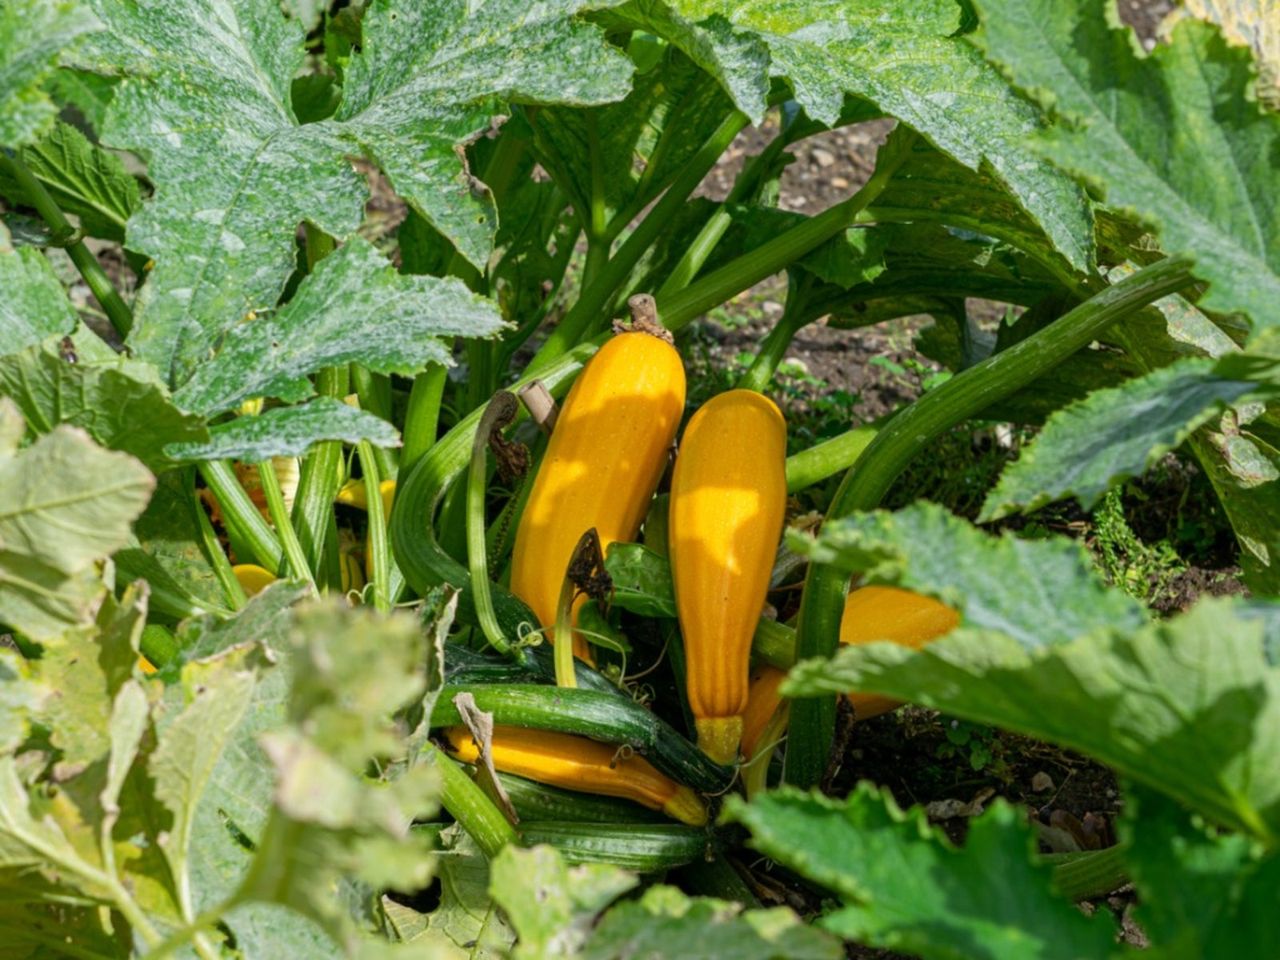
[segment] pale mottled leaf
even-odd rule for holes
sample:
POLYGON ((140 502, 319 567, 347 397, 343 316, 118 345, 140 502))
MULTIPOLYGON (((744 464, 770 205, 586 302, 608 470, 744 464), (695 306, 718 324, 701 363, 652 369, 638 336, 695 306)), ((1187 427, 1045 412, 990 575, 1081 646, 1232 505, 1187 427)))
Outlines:
POLYGON ((954 848, 941 831, 929 826, 920 807, 904 813, 887 793, 864 783, 843 801, 787 789, 761 795, 749 804, 736 795, 728 801, 729 816, 751 830, 753 846, 777 862, 835 893, 843 905, 821 917, 821 927, 860 943, 938 960, 1066 960, 1108 956, 1115 936, 1114 922, 1102 912, 1090 918, 1051 891, 1050 869, 1032 864, 1034 836, 1021 813, 1002 801, 971 822, 963 849, 954 848))
POLYGON ((0 146, 16 148, 38 137, 54 120, 56 108, 41 88, 60 52, 100 25, 79 0, 8 0, 0 9, 0 146))
POLYGON ((330 127, 296 124, 289 102, 290 82, 303 62, 302 28, 283 17, 277 4, 243 0, 148 0, 137 4, 97 0, 95 8, 108 31, 93 38, 90 62, 103 71, 126 75, 109 106, 101 135, 104 143, 145 155, 156 193, 129 221, 126 245, 156 261, 135 306, 135 323, 128 342, 137 355, 156 364, 172 387, 184 382, 204 360, 221 333, 253 311, 273 308, 295 264, 297 223, 307 219, 331 235, 344 236, 359 226, 366 187, 345 156, 348 151, 330 127))
POLYGON ((1074 496, 1087 511, 1116 482, 1141 475, 1156 460, 1179 445, 1224 406, 1256 388, 1250 382, 1224 379, 1215 374, 1213 360, 1190 358, 1108 389, 1100 390, 1052 415, 1036 438, 1021 450, 1018 460, 1005 469, 996 487, 987 496, 979 521, 995 520, 1014 512, 1030 512, 1048 503, 1074 496))
POLYGON ((891 584, 935 597, 961 612, 965 627, 999 630, 1029 650, 1070 640, 1100 628, 1136 629, 1146 622, 1145 612, 1132 598, 1103 586, 1082 544, 1062 537, 1022 541, 1009 532, 998 538, 986 534, 937 505, 923 501, 895 513, 877 511, 843 518, 824 525, 817 538, 789 533, 788 544, 815 562, 831 564, 848 573, 865 573, 867 582, 891 584))
MULTIPOLYGON (((1213 821, 1274 845, 1280 834, 1280 668, 1267 661, 1262 620, 1238 615, 1232 601, 1206 600, 1178 618, 1135 630, 1118 624, 1063 643, 1031 649, 997 630, 963 629, 916 652, 890 643, 843 647, 831 661, 808 660, 794 668, 784 686, 784 694, 805 696, 855 689, 918 702, 963 719, 998 726, 1084 753, 1137 781, 1174 798, 1213 821)), ((1006 576, 999 569, 987 576, 1006 576)))
POLYGON ((35 712, 46 693, 32 678, 29 662, 12 649, 0 646, 0 754, 6 754, 16 750, 27 736, 30 716, 35 712))
POLYGON ((1160 33, 1165 37, 1182 17, 1195 17, 1218 25, 1231 42, 1249 47, 1253 53, 1259 74, 1256 87, 1258 99, 1273 110, 1280 110, 1280 0, 1183 0, 1182 5, 1175 7, 1161 24, 1160 33))
POLYGON ((1149 56, 1141 56, 1129 30, 1112 28, 1103 0, 978 0, 983 26, 977 38, 990 58, 1004 67, 1015 81, 1069 120, 1042 133, 1042 152, 1055 163, 1102 189, 1110 205, 1127 209, 1157 227, 1164 250, 1194 258, 1196 273, 1211 283, 1201 305, 1210 310, 1248 313, 1257 329, 1280 325, 1280 124, 1280 115, 1264 112, 1248 93, 1254 79, 1248 51, 1229 45, 1215 28, 1191 19, 1176 26, 1168 44, 1158 44, 1149 56))
POLYGON ((355 362, 382 373, 413 374, 429 362, 451 364, 450 337, 490 337, 502 330, 502 320, 495 304, 470 292, 459 279, 402 275, 366 241, 357 237, 321 262, 314 273, 302 282, 295 296, 279 311, 233 326, 211 357, 174 396, 183 407, 209 414, 229 409, 250 398, 265 396, 297 401, 315 393, 306 377, 319 369, 355 362))
POLYGON ((60 336, 72 330, 77 322, 76 314, 49 262, 41 250, 28 246, 13 249, 7 230, 0 224, 0 289, 5 293, 0 299, 0 356, 20 351, 51 336, 60 336))
POLYGON ((340 440, 353 444, 365 438, 378 447, 399 446, 399 434, 392 425, 372 414, 327 397, 321 397, 299 406, 273 408, 257 416, 241 416, 210 429, 210 441, 202 444, 184 443, 167 445, 166 455, 181 460, 233 459, 249 463, 258 463, 274 457, 303 455, 313 443, 323 440, 340 440))

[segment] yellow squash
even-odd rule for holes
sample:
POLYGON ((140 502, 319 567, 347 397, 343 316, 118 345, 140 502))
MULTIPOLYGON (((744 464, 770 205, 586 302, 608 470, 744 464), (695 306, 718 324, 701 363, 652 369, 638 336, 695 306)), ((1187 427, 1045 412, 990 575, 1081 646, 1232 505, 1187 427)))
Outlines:
MULTIPOLYGON (((861 644, 887 640, 916 650, 955 628, 961 620, 955 610, 934 599, 896 587, 872 585, 855 590, 847 596, 840 627, 840 643, 845 644, 861 644)), ((855 710, 855 718, 860 720, 879 715, 897 707, 901 702, 876 694, 853 692, 847 695, 855 710)))
MULTIPOLYGON (((899 588, 873 585, 854 590, 846 599, 840 627, 840 642, 844 645, 888 641, 917 650, 954 629, 960 622, 959 614, 939 601, 899 588)), ((742 751, 749 758, 753 757, 763 733, 779 707, 784 705, 778 691, 786 671, 765 665, 752 676, 742 735, 742 751)), ((864 720, 896 708, 901 702, 877 694, 852 692, 846 696, 855 709, 855 720, 864 720)))
MULTIPOLYGON (((707 812, 702 802, 691 789, 668 778, 639 756, 619 757, 619 746, 569 734, 507 726, 496 726, 492 742, 492 757, 497 770, 566 789, 630 799, 649 808, 663 811, 677 820, 697 826, 707 823, 707 812)), ((478 759, 478 748, 470 733, 463 726, 444 730, 452 754, 464 762, 473 763, 478 759)))
POLYGON ((690 419, 681 444, 672 481, 668 544, 678 611, 685 647, 687 691, 701 749, 716 762, 731 763, 737 757, 748 693, 748 669, 752 637, 762 610, 785 514, 786 496, 785 464, 786 424, 777 407, 765 396, 750 390, 732 390, 710 400, 690 419))
MULTIPOLYGON (((645 332, 626 332, 613 337, 587 363, 564 402, 524 510, 515 538, 510 586, 549 631, 554 626, 557 603, 569 560, 583 533, 594 526, 605 550, 614 541, 634 541, 662 474, 684 408, 685 377, 681 359, 673 345, 645 332)), ((590 655, 584 639, 575 635, 575 654, 585 658, 590 655)))

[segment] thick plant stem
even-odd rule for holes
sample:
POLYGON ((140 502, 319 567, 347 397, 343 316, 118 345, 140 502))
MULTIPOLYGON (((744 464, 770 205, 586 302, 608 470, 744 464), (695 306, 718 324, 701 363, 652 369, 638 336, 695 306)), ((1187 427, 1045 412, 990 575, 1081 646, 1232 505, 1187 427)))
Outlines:
POLYGON ((276 535, 255 507, 238 480, 230 463, 224 460, 201 462, 198 466, 200 474, 218 502, 228 529, 235 531, 241 541, 247 544, 253 555, 253 560, 275 575, 280 573, 284 555, 276 535))
POLYGON ((105 273, 96 258, 80 238, 69 242, 76 234, 76 230, 66 218, 44 186, 16 156, 12 156, 6 151, 0 149, 0 170, 5 171, 28 197, 42 218, 52 230, 55 243, 65 243, 66 251, 118 334, 123 338, 129 334, 133 320, 131 311, 105 273))
POLYGON ((401 450, 401 469, 408 472, 431 447, 435 443, 439 424, 439 416, 448 369, 439 363, 430 363, 426 369, 415 377, 410 393, 403 434, 403 446, 401 450))
POLYGON ((188 468, 186 482, 187 496, 201 551, 214 573, 229 607, 233 611, 241 609, 247 601, 247 597, 218 541, 217 536, 196 492, 194 485, 194 470, 188 468))
POLYGON ((878 425, 862 425, 788 457, 786 461, 787 492, 794 493, 805 489, 852 466, 875 437, 879 429, 878 425))
POLYGON ((518 842, 515 829, 459 764, 428 742, 418 760, 434 766, 439 773, 442 785, 441 803, 480 848, 486 857, 493 858, 503 847, 518 842))
POLYGON ((315 580, 292 523, 272 461, 268 460, 257 464, 260 483, 267 502, 267 507, 293 579, 307 581, 315 591, 315 580))
POLYGON ((764 392, 768 387, 778 366, 795 336, 811 319, 804 308, 808 291, 812 286, 811 274, 806 273, 802 279, 791 282, 784 313, 762 342, 758 353, 751 366, 737 382, 737 388, 764 392))
MULTIPOLYGON (((938 436, 1027 385, 1088 344, 1116 320, 1192 282, 1187 260, 1171 258, 1157 262, 1104 290, 1027 339, 967 369, 925 395, 886 422, 846 476, 828 509, 827 521, 859 511, 875 509, 906 466, 938 436)), ((831 656, 837 644, 847 577, 833 567, 812 563, 808 570, 799 614, 796 659, 831 656)), ((785 772, 787 782, 801 786, 815 786, 825 771, 835 726, 835 697, 797 700, 793 705, 785 772)))
POLYGON ((506 638, 495 614, 489 577, 486 546, 485 501, 487 482, 487 452, 491 434, 514 416, 516 402, 513 394, 500 392, 486 405, 472 444, 472 453, 466 489, 466 513, 467 551, 472 597, 480 627, 489 643, 502 655, 511 655, 511 645, 506 638))
MULTIPOLYGON (((301 464, 299 482, 292 513, 292 521, 310 568, 325 586, 337 588, 340 583, 329 576, 326 545, 333 519, 333 500, 341 484, 342 444, 338 441, 322 441, 313 445, 301 464)), ((316 373, 315 386, 318 395, 341 400, 346 395, 349 385, 348 366, 326 368, 316 373)), ((307 222, 304 226, 306 241, 306 261, 308 272, 313 271, 320 260, 329 255, 335 248, 335 239, 307 222)))
POLYGON ((556 684, 561 687, 575 688, 577 684, 574 666, 573 601, 576 590, 572 579, 566 572, 558 599, 554 629, 554 657, 556 684))
POLYGON ((633 268, 685 204, 687 199, 749 119, 743 114, 737 111, 727 117, 692 158, 650 212, 622 244, 614 256, 601 268, 575 304, 550 334, 526 369, 527 373, 540 373, 579 342, 629 276, 633 268))
POLYGON ((1115 890, 1127 881, 1127 858, 1129 851, 1127 844, 1119 844, 1100 850, 1046 857, 1054 865, 1052 877, 1054 889, 1062 896, 1073 901, 1102 896, 1115 890))
MULTIPOLYGON (((739 257, 686 288, 658 298, 659 315, 668 327, 679 326, 784 268, 853 224, 858 213, 874 201, 886 187, 893 174, 906 158, 906 149, 897 149, 889 152, 883 151, 876 171, 865 185, 850 198, 795 226, 757 248, 739 257)), ((905 146, 905 139, 899 139, 898 145, 905 146)))
MULTIPOLYGON (((360 364, 354 363, 350 367, 350 379, 358 397, 361 408, 388 422, 393 421, 391 381, 385 374, 377 374, 360 364)), ((373 447, 373 452, 378 464, 383 479, 394 479, 398 468, 398 457, 396 448, 373 447)))
POLYGON ((369 549, 371 556, 372 590, 374 607, 381 613, 389 613, 391 608, 390 581, 391 559, 381 492, 381 471, 371 443, 365 439, 358 443, 358 454, 367 492, 366 501, 369 549))
POLYGON ((667 297, 688 286, 714 250, 732 222, 730 206, 744 202, 759 191, 762 179, 776 161, 778 156, 799 131, 799 125, 793 121, 758 154, 748 162, 736 180, 728 195, 698 232, 655 294, 659 298, 667 297))

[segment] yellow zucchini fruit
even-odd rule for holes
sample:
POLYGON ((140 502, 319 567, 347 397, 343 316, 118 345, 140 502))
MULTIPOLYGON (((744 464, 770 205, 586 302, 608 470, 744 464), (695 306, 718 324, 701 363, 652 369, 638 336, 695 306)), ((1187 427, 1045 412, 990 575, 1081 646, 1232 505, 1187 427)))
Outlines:
MULTIPOLYGON (((917 650, 955 628, 961 622, 958 613, 938 600, 896 587, 872 585, 853 590, 846 599, 840 627, 840 643, 845 644, 861 644, 887 640, 917 650)), ((855 708, 855 719, 860 720, 876 716, 896 708, 902 702, 877 694, 852 692, 846 696, 855 708)))
POLYGON ((278 578, 264 568, 255 564, 237 564, 232 567, 232 572, 247 596, 252 597, 259 593, 278 578))
MULTIPOLYGON (((914 649, 919 649, 955 628, 961 619, 953 609, 934 599, 901 588, 873 585, 854 590, 846 599, 840 629, 840 644, 856 644, 889 641, 914 649)), ((742 751, 750 759, 760 745, 760 738, 778 709, 787 707, 778 692, 786 671, 765 665, 754 674, 751 681, 742 737, 742 751)), ((893 710, 902 703, 879 694, 852 692, 845 696, 854 707, 856 720, 864 720, 893 710)))
POLYGON ((677 608, 685 645, 687 693, 700 747, 716 763, 733 763, 737 758, 748 694, 748 671, 752 638, 763 607, 785 515, 786 499, 785 459, 786 423, 774 402, 754 391, 733 389, 710 400, 690 420, 681 443, 672 479, 668 543, 677 608))
MULTIPOLYGON (((516 531, 511 571, 510 590, 527 604, 547 631, 554 627, 557 604, 568 564, 581 536, 594 526, 604 550, 615 541, 634 541, 663 472, 683 412, 686 386, 682 360, 673 346, 646 332, 624 332, 613 337, 586 363, 563 404, 516 531)), ((575 634, 574 653, 585 659, 590 658, 585 639, 575 634)))
POLYGON ((761 737, 780 706, 784 706, 778 691, 786 675, 786 671, 764 664, 752 674, 749 685, 748 700, 743 716, 743 727, 741 739, 741 752, 747 760, 752 760, 761 744, 761 737))
MULTIPOLYGON (((617 744, 609 744, 570 734, 500 725, 495 727, 491 747, 492 759, 497 770, 565 789, 629 799, 691 825, 700 826, 707 822, 707 809, 693 790, 670 779, 639 756, 621 757, 617 744)), ((474 763, 480 754, 471 733, 463 727, 451 727, 444 731, 452 755, 463 762, 474 763)))

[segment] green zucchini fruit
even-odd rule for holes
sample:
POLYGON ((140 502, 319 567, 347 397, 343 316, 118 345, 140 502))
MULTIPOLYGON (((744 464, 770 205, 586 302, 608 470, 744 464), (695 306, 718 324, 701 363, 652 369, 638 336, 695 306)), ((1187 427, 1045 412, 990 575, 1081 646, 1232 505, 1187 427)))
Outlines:
POLYGON ((569 864, 609 864, 642 873, 654 873, 681 866, 706 857, 712 848, 711 836, 706 829, 678 824, 626 824, 553 821, 532 821, 516 826, 525 845, 546 844, 554 846, 569 864))

